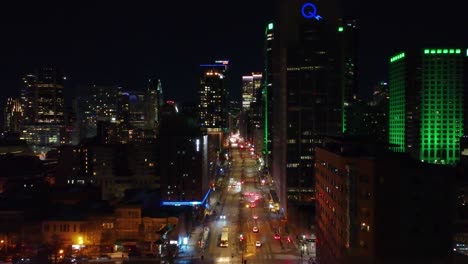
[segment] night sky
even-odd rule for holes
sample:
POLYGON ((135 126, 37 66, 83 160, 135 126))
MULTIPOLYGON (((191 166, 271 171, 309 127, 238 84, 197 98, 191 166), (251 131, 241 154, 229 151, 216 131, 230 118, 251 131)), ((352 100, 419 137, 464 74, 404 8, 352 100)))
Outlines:
MULTIPOLYGON (((198 64, 211 62, 216 59, 231 59, 231 86, 235 97, 240 98, 240 75, 264 69, 262 55, 264 30, 267 22, 272 18, 271 0, 199 1, 154 1, 148 4, 137 4, 138 1, 126 1, 122 4, 117 3, 84 5, 82 1, 63 1, 61 5, 49 4, 39 1, 35 3, 3 4, 0 9, 0 107, 9 96, 18 96, 22 75, 41 65, 53 65, 61 69, 68 78, 66 95, 68 99, 79 93, 76 86, 90 84, 117 84, 129 90, 143 89, 148 78, 154 76, 162 79, 167 99, 186 101, 195 99, 198 86, 198 64)), ((406 47, 431 47, 439 45, 443 47, 466 47, 468 42, 468 20, 461 0, 429 1, 411 1, 411 6, 407 6, 408 0, 376 1, 365 0, 359 1, 347 0, 347 15, 358 18, 360 26, 360 88, 365 96, 372 84, 387 78, 387 63, 389 56, 406 47)))

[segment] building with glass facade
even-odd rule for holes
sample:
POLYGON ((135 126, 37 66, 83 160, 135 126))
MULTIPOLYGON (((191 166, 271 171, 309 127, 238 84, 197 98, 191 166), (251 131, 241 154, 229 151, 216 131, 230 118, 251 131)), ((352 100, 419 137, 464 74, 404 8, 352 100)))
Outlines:
POLYGON ((69 143, 68 136, 69 132, 66 127, 64 96, 63 91, 66 78, 60 72, 54 68, 48 67, 41 67, 33 74, 27 74, 23 79, 24 85, 21 91, 21 96, 20 100, 22 109, 24 109, 20 135, 22 139, 26 140, 36 153, 40 152, 44 153, 53 148, 63 144, 69 143))
POLYGON ((321 144, 324 135, 339 135, 346 131, 347 111, 357 87, 356 56, 356 36, 358 28, 355 20, 344 20, 339 1, 316 2, 300 1, 282 1, 280 5, 279 19, 274 25, 274 37, 271 49, 271 66, 272 74, 266 74, 268 83, 272 83, 272 94, 267 103, 272 105, 272 163, 272 175, 275 181, 278 195, 283 207, 287 199, 302 202, 312 202, 315 195, 314 186, 314 167, 315 147, 321 144))

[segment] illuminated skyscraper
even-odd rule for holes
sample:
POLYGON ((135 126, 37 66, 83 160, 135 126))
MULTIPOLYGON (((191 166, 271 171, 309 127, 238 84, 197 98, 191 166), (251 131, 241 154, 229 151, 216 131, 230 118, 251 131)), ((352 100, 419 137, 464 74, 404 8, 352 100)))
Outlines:
POLYGON ((64 120, 64 97, 63 93, 65 76, 61 75, 55 68, 44 67, 39 69, 35 74, 28 74, 23 78, 24 86, 21 92, 21 102, 22 106, 25 110, 25 123, 48 123, 61 124, 64 120))
POLYGON ((200 80, 200 88, 199 93, 200 99, 199 108, 200 122, 203 129, 211 130, 224 131, 227 127, 228 101, 227 78, 227 73, 229 61, 217 61, 212 64, 204 64, 200 65, 202 70, 200 80))
POLYGON ((244 111, 250 109, 252 101, 253 101, 253 76, 242 76, 242 107, 244 111))
POLYGON ((286 200, 294 200, 302 202, 314 201, 314 167, 315 147, 321 144, 324 135, 339 135, 346 131, 348 107, 356 91, 357 85, 356 57, 357 53, 356 42, 357 26, 355 20, 343 20, 340 1, 314 1, 296 0, 294 1, 280 1, 280 16, 274 27, 274 36, 271 62, 273 74, 271 103, 273 108, 273 123, 272 174, 275 179, 277 192, 282 205, 286 207, 286 200))
POLYGON ((75 106, 78 118, 79 130, 79 139, 89 138, 97 135, 97 128, 98 122, 116 122, 117 118, 117 110, 118 96, 121 88, 116 86, 110 86, 93 85, 80 88, 80 96, 76 99, 75 106))
POLYGON ((468 57, 465 49, 455 48, 441 48, 439 49, 425 49, 406 51, 398 54, 390 58, 390 72, 389 143, 394 144, 394 150, 400 152, 407 152, 425 162, 454 165, 460 160, 459 146, 461 136, 465 133, 465 128, 468 124, 467 92, 468 78, 468 57))
POLYGON ((23 115, 24 113, 20 100, 12 98, 8 98, 7 103, 5 107, 4 118, 5 130, 8 132, 19 133, 20 131, 20 127, 21 123, 23 120, 23 115))
POLYGON ((63 89, 65 77, 60 72, 53 68, 48 67, 44 67, 37 70, 36 73, 27 75, 23 78, 24 86, 21 92, 21 104, 25 112, 21 132, 21 138, 26 140, 29 145, 31 145, 36 153, 42 152, 43 153, 47 152, 51 147, 55 147, 61 144, 66 144, 70 141, 64 139, 64 133, 69 134, 69 131, 64 131, 65 119, 65 110, 63 89))
POLYGON ((244 76, 242 78, 242 107, 244 111, 247 110, 251 109, 252 103, 255 103, 257 100, 257 95, 261 88, 262 80, 262 74, 260 73, 252 73, 252 75, 244 76))

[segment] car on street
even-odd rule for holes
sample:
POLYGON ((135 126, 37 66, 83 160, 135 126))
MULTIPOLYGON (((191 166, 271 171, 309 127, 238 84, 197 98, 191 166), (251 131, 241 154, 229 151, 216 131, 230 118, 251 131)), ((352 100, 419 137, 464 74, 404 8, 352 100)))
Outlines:
POLYGON ((109 260, 112 258, 108 255, 104 254, 100 254, 100 255, 96 257, 96 260, 109 260))
POLYGON ((255 220, 259 219, 258 218, 258 215, 254 215, 253 218, 255 220))
POLYGON ((261 241, 256 241, 255 246, 257 247, 261 247, 262 245, 261 241))
POLYGON ((260 232, 259 231, 258 227, 256 226, 253 227, 253 232, 256 233, 260 232))
POLYGON ((275 234, 274 237, 275 240, 280 240, 281 238, 279 234, 275 234))

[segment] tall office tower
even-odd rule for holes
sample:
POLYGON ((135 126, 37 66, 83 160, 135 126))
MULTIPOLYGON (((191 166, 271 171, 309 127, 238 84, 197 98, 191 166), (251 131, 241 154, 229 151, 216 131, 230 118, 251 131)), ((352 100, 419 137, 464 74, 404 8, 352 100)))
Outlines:
POLYGON ((77 118, 79 134, 79 140, 96 136, 97 132, 98 122, 103 122, 107 123, 112 122, 116 122, 117 118, 117 110, 118 96, 121 88, 116 86, 108 86, 93 85, 80 88, 80 95, 75 102, 75 110, 77 114, 77 118))
POLYGON ((346 131, 347 110, 356 89, 356 39, 357 29, 355 21, 342 19, 340 1, 314 1, 296 0, 294 1, 280 1, 280 13, 278 21, 275 25, 272 59, 273 81, 273 118, 274 126, 272 157, 273 171, 277 192, 284 211, 286 206, 286 200, 295 200, 301 202, 313 201, 314 193, 314 148, 321 143, 323 135, 338 135, 346 131))
POLYGON ((273 54, 274 32, 274 23, 268 23, 265 32, 264 55, 265 64, 264 67, 262 95, 263 111, 263 147, 262 151, 263 157, 265 161, 266 167, 272 168, 271 163, 273 160, 271 157, 272 154, 271 149, 271 143, 273 130, 273 123, 272 119, 273 115, 272 111, 274 103, 273 92, 272 90, 273 86, 273 54))
POLYGON ((34 113, 34 106, 36 99, 35 100, 36 90, 36 85, 37 79, 36 75, 32 74, 28 74, 22 78, 24 83, 21 92, 20 100, 22 108, 24 111, 24 118, 23 123, 26 124, 33 123, 34 121, 35 114, 34 113))
POLYGON ((354 136, 367 136, 379 142, 388 142, 388 103, 389 99, 388 90, 388 82, 381 82, 374 86, 374 92, 369 102, 358 99, 354 99, 351 104, 347 107, 348 113, 346 134, 354 136))
POLYGON ((4 112, 4 123, 5 127, 4 128, 7 132, 18 133, 20 132, 20 126, 23 120, 23 117, 24 111, 22 107, 21 103, 19 99, 9 98, 8 97, 4 112))
POLYGON ((317 190, 316 213, 316 245, 317 263, 339 264, 396 263, 451 263, 450 258, 453 251, 452 239, 453 203, 452 195, 455 187, 455 169, 444 166, 418 162, 403 153, 393 153, 380 146, 365 141, 352 141, 345 139, 333 138, 316 149, 316 186, 317 190))
POLYGON ((242 76, 242 109, 245 111, 249 110, 251 106, 251 104, 253 100, 254 91, 253 86, 253 76, 242 76))
POLYGON ((64 85, 64 76, 62 75, 54 68, 44 67, 37 70, 35 74, 28 74, 23 78, 24 86, 21 92, 21 103, 25 111, 25 122, 29 124, 34 123, 38 123, 59 124, 63 123, 64 115, 64 97, 63 93, 64 85))
MULTIPOLYGON (((251 142, 257 141, 259 140, 254 139, 254 134, 258 134, 258 133, 261 128, 260 124, 261 124, 263 114, 262 109, 260 104, 264 102, 259 95, 261 95, 262 81, 262 73, 252 73, 252 75, 242 77, 243 82, 242 93, 242 107, 243 111, 241 121, 242 119, 242 123, 240 129, 243 136, 251 142)), ((255 143, 258 148, 260 146, 255 143)))
POLYGON ((163 98, 162 97, 162 85, 161 80, 149 79, 149 82, 145 97, 145 114, 146 130, 156 130, 159 123, 159 110, 162 105, 163 98))
POLYGON ((228 109, 227 71, 229 62, 227 61, 217 61, 213 64, 204 64, 200 65, 202 70, 200 81, 200 87, 199 94, 200 98, 199 109, 200 120, 202 128, 215 131, 225 131, 227 127, 228 109))
POLYGON ((178 113, 174 105, 166 104, 163 108, 159 139, 160 153, 161 191, 162 195, 163 205, 172 206, 178 206, 182 205, 193 206, 199 206, 204 209, 204 205, 208 198, 210 192, 210 188, 208 172, 208 145, 207 147, 208 136, 202 133, 196 119, 178 113))
POLYGON ((253 100, 251 106, 251 113, 253 126, 256 128, 261 128, 263 121, 263 94, 262 96, 263 90, 263 77, 262 73, 253 73, 253 81, 254 87, 253 100))
POLYGON ((257 93, 260 91, 262 83, 262 74, 260 73, 252 73, 252 75, 244 76, 242 76, 242 107, 244 111, 249 110, 251 109, 251 105, 257 101, 257 93))
POLYGON ((61 144, 63 138, 62 133, 64 132, 65 112, 64 97, 63 93, 65 77, 54 68, 44 67, 37 70, 35 74, 28 74, 23 79, 25 85, 21 92, 21 104, 25 110, 25 117, 22 123, 21 136, 32 148, 37 153, 44 153, 61 144))
POLYGON ((400 152, 409 152, 412 156, 425 162, 452 165, 457 163, 460 158, 459 148, 460 138, 464 133, 468 123, 467 93, 468 79, 468 58, 465 53, 465 49, 454 49, 443 48, 439 49, 422 49, 403 52, 390 58, 390 78, 389 83, 390 87, 389 126, 389 143, 394 144, 394 150, 400 152))

